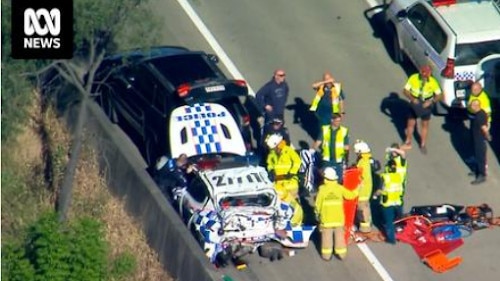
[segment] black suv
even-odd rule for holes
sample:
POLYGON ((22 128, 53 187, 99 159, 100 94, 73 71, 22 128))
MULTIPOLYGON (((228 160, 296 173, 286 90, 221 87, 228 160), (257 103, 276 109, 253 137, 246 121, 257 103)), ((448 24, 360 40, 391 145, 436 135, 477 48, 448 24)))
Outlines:
POLYGON ((214 55, 199 51, 191 51, 182 47, 165 47, 156 47, 146 50, 134 50, 119 54, 106 57, 96 73, 93 91, 96 95, 96 100, 113 123, 118 124, 131 138, 135 142, 148 165, 152 166, 158 157, 165 154, 168 150, 167 145, 169 116, 173 109, 183 105, 204 102, 213 102, 225 106, 235 119, 240 128, 247 147, 251 147, 250 117, 240 98, 248 96, 248 89, 245 80, 229 80, 217 66, 218 58, 214 55))

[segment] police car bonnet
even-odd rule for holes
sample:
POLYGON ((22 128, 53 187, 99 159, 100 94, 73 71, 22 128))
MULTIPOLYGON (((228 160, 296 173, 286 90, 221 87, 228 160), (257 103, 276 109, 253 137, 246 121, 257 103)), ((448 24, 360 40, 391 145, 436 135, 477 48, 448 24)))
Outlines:
POLYGON ((175 158, 184 152, 189 157, 198 155, 227 153, 244 156, 246 153, 246 148, 241 133, 237 124, 231 115, 224 106, 212 103, 205 103, 201 104, 187 105, 176 108, 171 114, 169 130, 171 152, 171 156, 175 158))

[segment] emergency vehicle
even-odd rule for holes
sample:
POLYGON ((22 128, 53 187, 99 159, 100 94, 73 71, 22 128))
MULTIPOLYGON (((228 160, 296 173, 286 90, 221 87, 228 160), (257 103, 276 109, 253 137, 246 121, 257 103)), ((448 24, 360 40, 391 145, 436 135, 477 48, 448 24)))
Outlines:
POLYGON ((431 1, 421 0, 393 0, 388 4, 385 14, 387 26, 392 36, 392 47, 391 54, 395 62, 401 63, 407 58, 418 68, 426 64, 431 66, 433 70, 433 75, 439 82, 442 88, 444 96, 441 102, 436 108, 437 113, 442 114, 447 113, 446 109, 455 108, 464 108, 470 91, 470 85, 478 77, 477 72, 481 70, 480 64, 491 57, 500 54, 500 5, 498 0, 435 0, 431 1))
POLYGON ((294 248, 307 247, 310 236, 314 230, 315 226, 291 226, 290 221, 294 210, 290 205, 280 201, 264 167, 258 166, 258 158, 254 162, 247 153, 238 125, 227 109, 221 105, 212 103, 197 104, 181 106, 173 110, 170 117, 169 133, 170 151, 169 157, 175 158, 182 154, 188 155, 190 164, 196 165, 195 172, 191 176, 186 190, 175 203, 179 213, 202 246, 204 251, 211 261, 220 265, 225 261, 237 259, 256 250, 268 242, 275 241, 284 246, 294 248), (286 237, 277 237, 277 230, 286 233, 286 237))

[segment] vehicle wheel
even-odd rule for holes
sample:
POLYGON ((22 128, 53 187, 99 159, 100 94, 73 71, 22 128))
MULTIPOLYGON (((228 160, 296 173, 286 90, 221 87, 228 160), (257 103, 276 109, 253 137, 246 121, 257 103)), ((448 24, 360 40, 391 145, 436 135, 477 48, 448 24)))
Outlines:
POLYGON ((270 259, 270 261, 280 260, 284 257, 283 248, 280 244, 273 242, 268 242, 258 247, 258 252, 260 256, 266 258, 270 259))
POLYGON ((395 63, 402 64, 404 61, 404 55, 401 49, 397 33, 394 27, 391 26, 389 29, 390 30, 391 42, 391 54, 392 58, 395 63))

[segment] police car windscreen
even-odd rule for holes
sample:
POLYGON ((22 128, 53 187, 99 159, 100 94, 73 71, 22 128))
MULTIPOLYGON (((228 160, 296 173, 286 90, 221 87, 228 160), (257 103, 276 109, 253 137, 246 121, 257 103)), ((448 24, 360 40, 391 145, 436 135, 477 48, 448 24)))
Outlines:
POLYGON ((496 40, 492 41, 480 42, 474 43, 458 44, 456 47, 456 56, 455 65, 459 66, 462 65, 474 65, 478 63, 482 59, 490 55, 495 54, 500 54, 500 40, 496 40))
POLYGON ((184 83, 203 80, 210 80, 218 78, 216 73, 212 70, 203 57, 199 54, 191 54, 189 55, 171 56, 153 60, 151 62, 154 66, 160 72, 176 87, 184 83))

